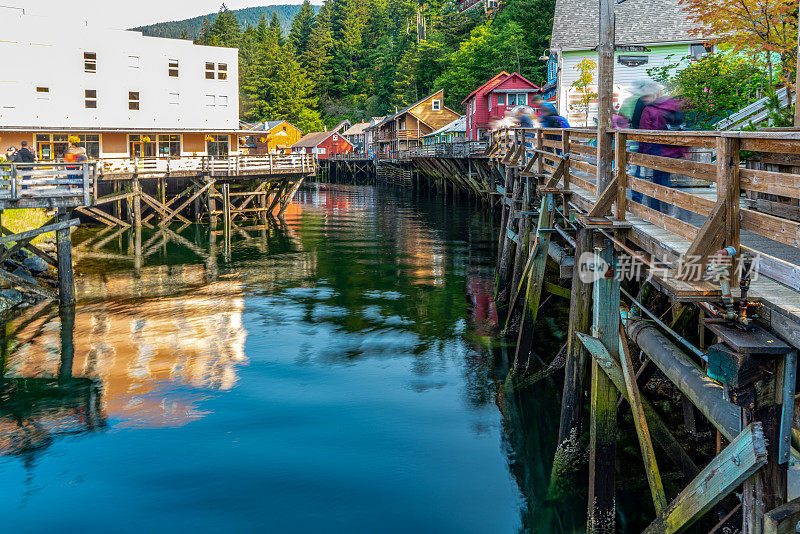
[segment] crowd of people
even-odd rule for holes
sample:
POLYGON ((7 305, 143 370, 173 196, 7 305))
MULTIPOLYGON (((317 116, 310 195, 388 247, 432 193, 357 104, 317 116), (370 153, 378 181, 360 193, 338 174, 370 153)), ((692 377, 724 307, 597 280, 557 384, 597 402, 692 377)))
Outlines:
MULTIPOLYGON (((630 90, 631 96, 624 101, 613 116, 613 125, 615 129, 678 130, 685 129, 685 118, 680 100, 668 95, 662 85, 650 80, 643 80, 633 84, 630 90)), ((563 116, 559 115, 555 106, 537 96, 532 99, 531 106, 520 106, 507 110, 503 118, 495 117, 492 122, 492 130, 515 128, 570 128, 569 122, 563 116)), ((653 143, 630 143, 628 149, 634 152, 655 156, 671 158, 683 158, 687 151, 685 147, 653 143)), ((633 166, 632 171, 636 178, 645 179, 666 187, 671 186, 670 172, 633 166)), ((630 194, 633 201, 645 204, 656 211, 661 211, 665 208, 660 201, 643 195, 635 190, 630 194)))
MULTIPOLYGON (((0 161, 4 161, 10 163, 33 163, 37 162, 37 158, 35 152, 30 149, 27 141, 23 140, 20 144, 20 149, 12 146, 7 148, 4 156, 0 156, 0 161)), ((76 144, 71 144, 63 154, 63 160, 68 163, 78 163, 88 160, 87 153, 85 148, 76 144)))

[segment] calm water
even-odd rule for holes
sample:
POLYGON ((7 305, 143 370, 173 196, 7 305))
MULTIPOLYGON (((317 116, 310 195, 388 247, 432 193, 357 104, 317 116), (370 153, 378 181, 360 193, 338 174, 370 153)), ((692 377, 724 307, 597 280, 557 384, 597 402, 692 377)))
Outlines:
MULTIPOLYGON (((496 337, 497 316, 491 299, 495 239, 490 218, 476 210, 369 188, 334 187, 300 193, 282 225, 235 227, 229 237, 192 226, 163 233, 144 230, 143 260, 135 262, 131 232, 83 230, 74 235, 80 302, 73 318, 48 307, 35 308, 6 327, 0 384, 0 512, 8 532, 80 531, 149 532, 582 532, 585 506, 581 492, 571 504, 545 502, 558 420, 558 383, 543 381, 532 395, 502 389, 512 350, 496 337)), ((559 322, 553 311, 538 335, 537 351, 548 362, 559 343, 559 322)))

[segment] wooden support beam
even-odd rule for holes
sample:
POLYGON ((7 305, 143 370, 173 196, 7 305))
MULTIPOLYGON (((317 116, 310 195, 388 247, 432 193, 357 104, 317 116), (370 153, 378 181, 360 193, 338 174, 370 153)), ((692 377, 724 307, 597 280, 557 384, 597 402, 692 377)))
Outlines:
POLYGON ((68 229, 73 226, 77 226, 80 224, 80 220, 76 219, 71 219, 59 217, 57 223, 46 225, 36 229, 24 231, 16 234, 7 235, 0 237, 0 245, 4 245, 8 243, 30 238, 30 240, 44 233, 57 232, 60 230, 68 229))
POLYGON ((633 414, 633 418, 639 441, 645 469, 655 508, 657 514, 661 514, 667 506, 667 501, 652 443, 649 429, 636 380, 636 376, 626 336, 623 327, 620 323, 620 334, 619 338, 620 346, 620 360, 626 387, 633 414))
POLYGON ((643 534, 668 534, 682 532, 767 463, 767 451, 761 423, 753 423, 740 433, 721 454, 714 458, 688 486, 677 496, 662 514, 645 530, 643 534))
POLYGON ((158 226, 165 226, 174 218, 174 214, 180 212, 184 209, 197 198, 210 188, 213 182, 211 182, 206 184, 201 188, 195 192, 192 196, 185 201, 162 221, 158 226))
MULTIPOLYGON (((659 445, 688 480, 696 477, 700 470, 677 441, 664 422, 646 399, 642 398, 641 404, 655 442, 659 445)), ((625 399, 630 401, 626 384, 620 363, 610 355, 608 351, 598 339, 580 332, 577 337, 581 343, 589 352, 605 374, 609 377, 625 399)))
MULTIPOLYGON (((617 390, 607 374, 602 371, 597 361, 593 359, 590 408, 589 504, 588 533, 615 533, 615 474, 617 415, 617 390)), ((619 359, 620 305, 620 293, 619 280, 615 277, 608 278, 604 277, 594 282, 593 291, 593 318, 592 333, 607 348, 614 359, 619 359)), ((602 239, 600 249, 596 249, 595 263, 603 261, 609 266, 610 272, 615 273, 616 255, 614 247, 610 240, 602 239)))
POLYGON ((797 531, 796 527, 800 522, 800 498, 794 500, 766 513, 764 519, 764 525, 763 534, 795 534, 797 531))

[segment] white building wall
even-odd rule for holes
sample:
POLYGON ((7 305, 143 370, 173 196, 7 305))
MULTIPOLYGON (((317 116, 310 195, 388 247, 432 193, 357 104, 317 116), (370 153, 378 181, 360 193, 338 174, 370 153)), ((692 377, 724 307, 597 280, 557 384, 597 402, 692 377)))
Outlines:
MULTIPOLYGON (((656 67, 661 67, 678 62, 690 53, 690 44, 683 45, 649 46, 652 52, 646 53, 624 52, 615 54, 614 84, 619 103, 621 103, 632 94, 627 90, 636 82, 643 79, 651 79, 646 70, 656 67), (618 55, 648 56, 648 63, 644 65, 631 67, 620 64, 617 60, 618 55)), ((570 92, 575 92, 571 85, 580 77, 576 66, 586 57, 590 57, 593 61, 598 62, 598 55, 594 52, 589 52, 578 54, 568 52, 560 54, 560 62, 558 106, 559 113, 567 118, 570 113, 568 99, 570 92)), ((590 125, 594 125, 592 118, 597 116, 596 106, 590 106, 590 125)), ((583 126, 583 122, 574 125, 570 120, 572 126, 583 126)), ((596 87, 592 90, 596 91, 596 87)))
POLYGON ((0 10, 0 57, 4 58, 0 74, 0 126, 28 128, 112 129, 225 130, 238 129, 238 52, 234 49, 198 46, 189 41, 146 37, 137 32, 100 29, 86 24, 25 15, 13 10, 0 10), (227 64, 227 80, 206 80, 205 75, 206 62, 227 64), (84 67, 84 52, 97 53, 97 73, 86 73, 84 67), (87 89, 97 91, 97 109, 86 109, 84 96, 87 89), (141 108, 137 111, 129 110, 129 91, 139 92, 141 108), (179 60, 179 74, 177 78, 169 76, 169 59, 179 60), (49 87, 49 97, 43 100, 36 87, 49 87))

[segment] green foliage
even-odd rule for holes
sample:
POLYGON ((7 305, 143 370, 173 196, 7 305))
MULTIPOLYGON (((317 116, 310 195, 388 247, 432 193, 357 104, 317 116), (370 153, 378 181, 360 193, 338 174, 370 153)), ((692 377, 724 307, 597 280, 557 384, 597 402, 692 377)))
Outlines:
POLYGON ((223 46, 238 46, 240 50, 241 116, 249 120, 290 120, 306 131, 336 124, 343 119, 358 121, 385 114, 406 106, 441 88, 445 89, 446 105, 461 110, 460 103, 470 92, 502 70, 519 73, 540 84, 545 76, 545 63, 538 60, 549 43, 555 0, 508 0, 494 19, 485 19, 480 10, 461 15, 454 0, 326 0, 317 12, 308 0, 298 7, 286 39, 281 30, 281 10, 276 10, 269 23, 264 10, 243 26, 236 21, 241 11, 229 11, 224 6, 216 16, 207 18, 198 32, 199 43, 223 46))
MULTIPOLYGON (((206 20, 216 15, 208 15, 195 17, 178 21, 165 22, 133 28, 133 30, 140 31, 147 36, 186 39, 197 39, 201 34, 202 27, 206 20)), ((286 32, 295 17, 304 7, 296 5, 271 5, 273 6, 255 7, 230 11, 235 15, 241 27, 256 26, 262 15, 271 18, 273 13, 277 14, 283 28, 286 32)), ((313 5, 311 9, 317 9, 313 5)))
POLYGON ((685 105, 688 124, 694 129, 712 129, 717 122, 764 96, 771 91, 767 75, 761 63, 753 58, 735 52, 717 52, 696 60, 684 58, 656 69, 649 69, 648 74, 656 80, 668 86, 675 94, 680 95, 685 105))

